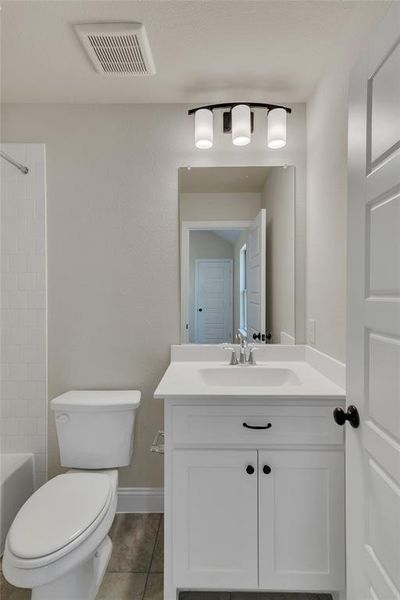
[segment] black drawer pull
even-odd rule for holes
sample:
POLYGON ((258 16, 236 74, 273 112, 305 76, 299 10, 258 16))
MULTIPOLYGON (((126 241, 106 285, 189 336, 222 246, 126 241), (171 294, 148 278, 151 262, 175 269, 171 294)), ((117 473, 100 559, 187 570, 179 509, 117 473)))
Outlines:
POLYGON ((246 473, 250 475, 254 474, 255 470, 253 466, 252 465, 248 465, 246 468, 246 473))
POLYGON ((263 430, 268 429, 272 427, 272 425, 273 424, 269 423, 266 425, 260 426, 250 425, 245 422, 243 423, 243 427, 250 429, 259 430, 263 430))
POLYGON ((271 467, 268 465, 264 465, 263 468, 263 473, 267 475, 271 473, 271 467))

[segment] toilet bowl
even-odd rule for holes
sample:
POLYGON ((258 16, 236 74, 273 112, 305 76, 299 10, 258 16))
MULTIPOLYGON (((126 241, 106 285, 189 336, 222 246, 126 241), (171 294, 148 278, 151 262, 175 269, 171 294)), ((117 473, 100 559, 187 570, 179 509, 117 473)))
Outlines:
POLYGON ((45 598, 77 600, 94 598, 102 578, 102 564, 105 560, 104 570, 107 565, 112 544, 107 535, 115 515, 117 496, 117 470, 99 473, 83 471, 79 472, 72 472, 56 477, 40 488, 24 505, 15 519, 7 537, 3 563, 4 576, 15 586, 33 588, 32 600, 45 598), (85 563, 85 573, 92 571, 93 576, 89 578, 79 571, 85 563), (74 595, 71 595, 71 581, 74 581, 74 595), (94 564, 86 564, 90 561, 94 564))
POLYGON ((22 507, 15 518, 7 536, 2 566, 4 575, 9 582, 18 587, 32 588, 32 600, 94 600, 104 575, 112 550, 112 543, 108 535, 116 510, 117 501, 118 469, 100 469, 99 464, 108 464, 111 459, 106 447, 111 446, 112 463, 118 466, 129 463, 132 454, 134 413, 140 403, 140 394, 121 397, 121 393, 109 393, 107 402, 94 393, 70 392, 55 400, 52 407, 56 412, 56 422, 63 466, 76 466, 82 460, 86 465, 95 464, 97 470, 71 470, 50 480, 35 492, 22 507), (108 421, 108 435, 102 438, 101 448, 97 446, 104 431, 104 420, 108 421), (115 438, 119 427, 124 430, 119 443, 115 438), (81 432, 85 429, 85 440, 80 441, 81 432), (83 455, 78 459, 80 447, 83 455), (88 436, 93 442, 88 443, 88 436), (61 413, 62 419, 57 421, 61 413), (68 458, 65 463, 63 456, 68 458))

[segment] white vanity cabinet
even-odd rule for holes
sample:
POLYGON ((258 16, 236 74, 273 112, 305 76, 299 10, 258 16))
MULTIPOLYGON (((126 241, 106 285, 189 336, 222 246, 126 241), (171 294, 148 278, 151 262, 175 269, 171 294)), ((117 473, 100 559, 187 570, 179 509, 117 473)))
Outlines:
POLYGON ((331 411, 341 402, 315 399, 298 401, 269 398, 265 400, 215 399, 194 400, 170 399, 165 402, 166 462, 165 500, 166 548, 165 600, 175 600, 177 590, 332 591, 344 589, 344 471, 343 430, 334 423, 331 411))

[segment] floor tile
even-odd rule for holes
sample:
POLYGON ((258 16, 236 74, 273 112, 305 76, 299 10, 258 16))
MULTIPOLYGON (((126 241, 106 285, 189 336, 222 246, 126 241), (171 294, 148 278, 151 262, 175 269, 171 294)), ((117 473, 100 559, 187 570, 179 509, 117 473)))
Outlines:
POLYGON ((164 520, 162 516, 155 546, 152 560, 150 570, 151 573, 163 573, 164 569, 164 520))
POLYGON ((147 575, 143 573, 106 573, 99 591, 95 600, 142 600, 145 588, 147 575))
POLYGON ((108 571, 113 572, 125 572, 148 573, 149 571, 161 518, 161 514, 118 514, 115 519, 110 533, 113 543, 113 551, 108 567, 108 571))
POLYGON ((148 575, 148 577, 144 595, 143 600, 163 600, 163 573, 152 573, 148 575))
POLYGON ((24 588, 17 588, 8 583, 1 571, 0 576, 0 596, 1 600, 30 600, 31 596, 31 590, 24 588))

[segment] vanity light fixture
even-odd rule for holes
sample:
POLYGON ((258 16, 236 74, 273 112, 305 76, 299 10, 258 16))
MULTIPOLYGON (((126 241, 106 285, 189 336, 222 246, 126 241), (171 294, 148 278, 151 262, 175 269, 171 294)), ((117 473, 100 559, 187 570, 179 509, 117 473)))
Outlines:
POLYGON ((287 115, 291 113, 291 109, 284 106, 261 103, 221 103, 193 108, 188 111, 188 115, 194 115, 195 125, 195 144, 198 149, 210 149, 213 145, 213 114, 214 110, 223 109, 223 133, 231 133, 233 144, 237 146, 244 146, 250 143, 251 139, 251 134, 254 128, 254 114, 253 109, 266 109, 267 113, 267 144, 269 148, 274 149, 282 148, 286 145, 287 137, 287 115))
POLYGON ((232 128, 232 141, 234 145, 241 146, 249 144, 251 140, 251 111, 249 106, 245 104, 240 104, 232 108, 232 128))
POLYGON ((202 149, 208 149, 212 147, 213 143, 213 111, 207 108, 203 108, 196 111, 195 116, 195 144, 197 148, 202 149))

